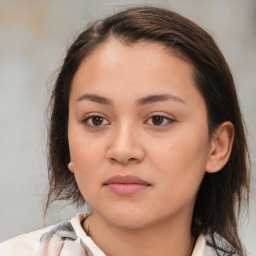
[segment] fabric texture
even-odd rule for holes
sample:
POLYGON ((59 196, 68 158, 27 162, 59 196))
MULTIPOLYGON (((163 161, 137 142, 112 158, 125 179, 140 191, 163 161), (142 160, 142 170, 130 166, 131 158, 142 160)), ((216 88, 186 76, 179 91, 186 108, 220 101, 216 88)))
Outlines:
MULTIPOLYGON (((69 221, 60 223, 56 225, 44 229, 20 236, 14 238, 0 244, 0 256, 8 256, 12 255, 27 256, 102 256, 106 256, 101 250, 85 232, 83 229, 81 224, 91 213, 82 213, 73 218, 69 221)), ((193 251, 192 256, 212 256, 216 254, 208 247, 206 251, 206 240, 204 235, 200 235, 193 251)))

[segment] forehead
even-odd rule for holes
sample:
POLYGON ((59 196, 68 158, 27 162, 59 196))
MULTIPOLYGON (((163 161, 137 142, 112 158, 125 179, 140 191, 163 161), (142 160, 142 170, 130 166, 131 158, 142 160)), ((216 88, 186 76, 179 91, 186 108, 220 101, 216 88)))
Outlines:
MULTIPOLYGON (((125 44, 115 39, 111 39, 95 48, 81 63, 74 77, 71 90, 71 96, 86 93, 93 93, 102 94, 110 99, 113 96, 119 96, 123 98, 138 98, 143 97, 147 94, 159 94, 172 93, 187 98, 199 93, 196 88, 194 80, 194 69, 191 63, 170 49, 163 45, 158 43, 143 41, 131 44, 125 44)), ((196 96, 201 98, 201 95, 196 96)))
POLYGON ((191 75, 191 80, 193 77, 193 65, 181 54, 170 48, 168 48, 162 44, 148 41, 141 41, 130 44, 125 44, 116 39, 111 38, 97 47, 87 56, 83 59, 75 75, 74 81, 77 76, 81 75, 90 69, 92 69, 93 73, 90 72, 90 76, 99 72, 101 72, 103 76, 105 70, 110 75, 114 73, 124 74, 124 72, 128 73, 141 74, 155 72, 159 73, 158 79, 160 75, 166 76, 172 69, 181 70, 186 69, 186 73, 191 75))
MULTIPOLYGON (((154 63, 159 64, 159 60, 161 61, 166 60, 170 57, 175 57, 187 63, 193 70, 193 66, 190 59, 174 48, 168 47, 163 43, 159 42, 155 42, 148 40, 144 40, 144 39, 131 43, 111 37, 106 41, 101 44, 95 48, 86 56, 82 62, 88 62, 96 59, 97 57, 98 64, 102 64, 106 63, 108 64, 112 63, 116 63, 121 60, 139 59, 146 64, 147 61, 152 63, 148 67, 153 66, 154 63), (152 58, 154 58, 154 62, 152 62, 152 58)), ((129 62, 125 63, 128 68, 129 62)), ((135 62, 132 64, 136 64, 135 62)))

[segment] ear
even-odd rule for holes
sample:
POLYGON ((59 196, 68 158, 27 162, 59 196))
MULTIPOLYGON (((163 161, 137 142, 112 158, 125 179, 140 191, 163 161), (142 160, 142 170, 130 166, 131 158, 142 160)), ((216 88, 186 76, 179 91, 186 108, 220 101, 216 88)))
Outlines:
POLYGON ((234 137, 235 130, 233 125, 230 121, 226 121, 219 125, 213 134, 210 144, 210 149, 207 162, 206 165, 206 172, 211 173, 217 172, 221 170, 226 164, 227 163, 231 153, 234 137))

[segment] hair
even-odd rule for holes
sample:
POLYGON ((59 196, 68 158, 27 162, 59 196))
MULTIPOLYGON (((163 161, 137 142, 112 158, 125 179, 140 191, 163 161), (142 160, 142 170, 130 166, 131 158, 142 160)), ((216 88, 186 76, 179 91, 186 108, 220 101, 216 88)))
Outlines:
POLYGON ((83 205, 85 201, 78 188, 74 176, 68 169, 67 165, 70 160, 70 156, 68 140, 68 108, 69 96, 72 84, 72 80, 81 62, 99 45, 113 39, 119 40, 123 43, 131 45, 139 41, 144 41, 161 44, 183 57, 194 66, 194 78, 196 87, 204 99, 207 108, 209 132, 210 136, 223 121, 231 121, 235 128, 235 133, 232 151, 228 161, 221 171, 212 174, 206 173, 200 186, 194 208, 191 231, 195 238, 200 234, 206 234, 209 245, 216 249, 217 255, 247 255, 239 237, 237 223, 241 207, 248 205, 250 172, 248 148, 245 133, 245 128, 231 71, 224 57, 211 36, 193 22, 172 11, 154 7, 143 6, 127 9, 89 25, 76 39, 68 50, 54 86, 50 103, 51 109, 51 115, 49 131, 48 170, 50 186, 46 206, 46 210, 53 201, 60 200, 68 200, 78 206, 83 205))

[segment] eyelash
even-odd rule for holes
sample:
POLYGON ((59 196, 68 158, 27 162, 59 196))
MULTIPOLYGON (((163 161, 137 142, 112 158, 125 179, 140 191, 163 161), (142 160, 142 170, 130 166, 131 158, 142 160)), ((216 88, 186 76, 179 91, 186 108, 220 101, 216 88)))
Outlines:
POLYGON ((110 123, 111 122, 107 121, 108 120, 99 114, 90 114, 86 116, 82 121, 82 123, 89 127, 93 128, 96 127, 94 128, 98 128, 102 127, 102 125, 95 125, 91 124, 93 123, 89 124, 90 120, 92 123, 93 118, 99 118, 103 119, 103 122, 106 121, 109 123, 107 124, 103 124, 103 127, 105 125, 109 125, 110 123))
POLYGON ((147 121, 151 120, 151 124, 150 125, 157 127, 165 127, 173 123, 174 121, 175 123, 175 120, 160 114, 155 114, 151 116, 147 119, 147 121), (153 124, 152 122, 152 118, 154 118, 158 117, 162 118, 161 122, 162 120, 164 124, 160 123, 162 124, 156 125, 158 124, 153 124))
MULTIPOLYGON (((82 120, 82 123, 91 128, 100 128, 107 125, 110 125, 110 123, 107 119, 100 115, 95 114, 91 114, 87 116, 82 120), (101 118, 99 119, 103 120, 103 124, 96 125, 91 122, 93 122, 93 118, 101 118), (105 123, 104 125, 104 122, 107 122, 107 124, 105 123)), ((151 120, 151 124, 149 124, 149 125, 161 128, 169 125, 176 121, 175 120, 160 114, 155 114, 151 116, 143 123, 147 123, 150 119, 151 120), (155 117, 161 117, 164 124, 162 124, 162 123, 158 125, 153 123, 151 119, 155 117)))

